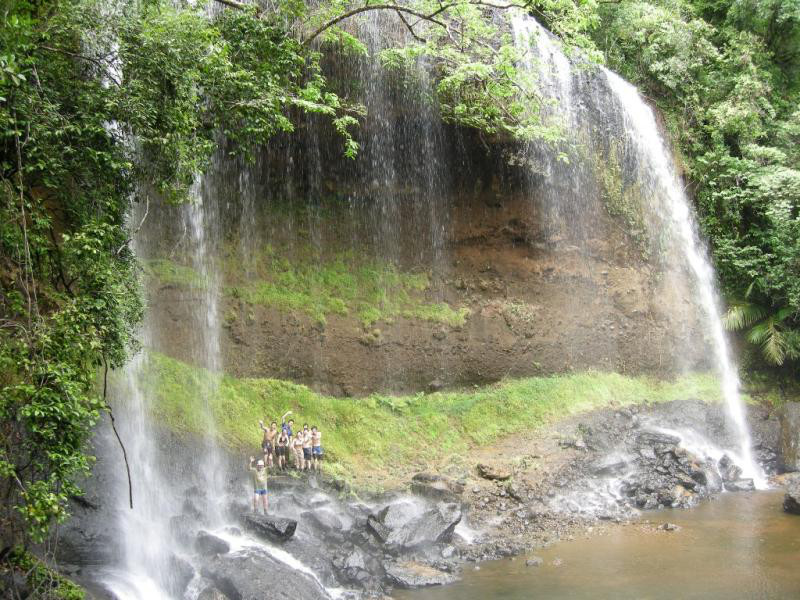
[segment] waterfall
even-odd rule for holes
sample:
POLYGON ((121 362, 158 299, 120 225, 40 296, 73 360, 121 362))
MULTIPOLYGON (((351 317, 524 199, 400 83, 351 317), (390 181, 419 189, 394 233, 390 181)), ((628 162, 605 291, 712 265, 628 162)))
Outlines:
MULTIPOLYGON (((661 134, 653 111, 644 101, 634 86, 607 69, 600 69, 612 97, 610 104, 602 91, 582 80, 578 95, 573 88, 573 69, 570 61, 547 31, 530 16, 517 14, 512 19, 515 43, 523 52, 523 66, 537 72, 542 91, 558 107, 553 112, 561 115, 569 139, 576 145, 590 143, 596 148, 611 146, 611 128, 621 125, 623 153, 633 157, 628 168, 642 191, 640 196, 647 209, 649 229, 664 227, 673 239, 669 251, 681 256, 668 259, 674 276, 681 277, 685 266, 689 271, 688 290, 694 293, 694 301, 703 312, 727 411, 737 437, 736 461, 743 470, 743 476, 753 479, 756 486, 762 489, 766 484, 765 477, 754 460, 737 373, 723 327, 715 284, 715 274, 699 236, 689 201, 680 182, 667 144, 661 134), (602 115, 606 120, 599 129, 591 115, 602 115), (590 106, 583 110, 575 102, 579 94, 590 106), (535 50, 535 59, 530 56, 530 49, 535 50), (621 117, 621 124, 614 122, 621 117)), ((580 194, 574 187, 592 185, 593 176, 581 167, 581 156, 571 154, 572 167, 559 166, 551 157, 548 162, 549 190, 545 195, 546 201, 557 203, 556 215, 563 216, 563 202, 580 202, 580 194), (572 189, 568 191, 563 190, 565 180, 572 189), (553 189, 562 191, 554 197, 553 189)), ((581 222, 577 218, 571 225, 581 222)))
POLYGON ((634 86, 606 69, 604 72, 610 86, 623 109, 627 142, 634 147, 644 163, 640 172, 645 178, 646 187, 654 202, 654 209, 661 211, 677 237, 685 260, 693 277, 699 302, 706 316, 709 331, 712 337, 715 359, 721 379, 722 390, 726 408, 738 435, 738 461, 745 477, 752 478, 758 488, 766 487, 765 477, 753 458, 750 435, 745 418, 745 407, 740 395, 740 384, 723 327, 715 284, 714 270, 700 241, 688 199, 680 182, 669 151, 658 127, 653 111, 644 101, 634 86))

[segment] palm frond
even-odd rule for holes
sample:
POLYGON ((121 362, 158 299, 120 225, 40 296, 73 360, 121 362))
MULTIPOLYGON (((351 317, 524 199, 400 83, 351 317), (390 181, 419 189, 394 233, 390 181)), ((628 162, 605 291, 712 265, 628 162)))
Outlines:
POLYGON ((727 312, 723 317, 723 324, 726 329, 732 331, 736 331, 744 329, 764 318, 769 312, 763 307, 752 303, 740 302, 730 306, 727 312))
POLYGON ((750 342, 759 345, 765 360, 770 363, 778 366, 782 365, 785 359, 787 350, 787 342, 783 334, 777 327, 776 317, 773 315, 762 323, 756 324, 748 333, 747 337, 750 342))

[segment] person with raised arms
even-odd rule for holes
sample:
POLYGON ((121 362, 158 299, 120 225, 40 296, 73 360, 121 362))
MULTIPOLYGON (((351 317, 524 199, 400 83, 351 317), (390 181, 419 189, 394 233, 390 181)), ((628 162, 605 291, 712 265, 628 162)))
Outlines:
POLYGON ((268 467, 273 467, 273 461, 274 447, 277 434, 277 424, 274 420, 268 429, 265 425, 263 421, 259 421, 259 425, 264 434, 262 442, 262 450, 264 454, 264 459, 268 467))

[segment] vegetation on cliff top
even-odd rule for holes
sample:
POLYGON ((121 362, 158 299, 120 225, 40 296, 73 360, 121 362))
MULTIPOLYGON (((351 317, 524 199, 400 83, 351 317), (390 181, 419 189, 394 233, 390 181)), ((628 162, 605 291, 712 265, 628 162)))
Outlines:
POLYGON ((409 470, 444 467, 453 461, 459 462, 470 448, 483 446, 512 433, 535 430, 568 416, 599 408, 694 398, 710 401, 720 401, 719 384, 712 375, 696 374, 669 381, 596 372, 510 380, 482 388, 405 396, 372 395, 361 398, 343 398, 321 395, 302 385, 274 379, 239 379, 198 368, 157 353, 149 352, 141 381, 152 398, 157 421, 178 433, 204 434, 208 429, 205 399, 207 395, 219 442, 231 449, 251 454, 260 447, 261 433, 257 422, 276 420, 287 410, 292 410, 298 422, 321 427, 326 455, 325 470, 348 479, 377 482, 403 477, 409 470))

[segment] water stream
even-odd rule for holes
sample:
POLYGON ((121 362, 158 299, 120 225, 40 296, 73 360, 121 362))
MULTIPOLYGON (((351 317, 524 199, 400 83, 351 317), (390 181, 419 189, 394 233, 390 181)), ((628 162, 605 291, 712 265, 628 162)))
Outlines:
MULTIPOLYGON (((737 441, 737 448, 731 450, 745 477, 753 479, 757 488, 766 488, 765 476, 754 460, 740 392, 740 384, 722 322, 715 273, 699 235, 689 200, 679 179, 677 170, 652 108, 647 105, 635 87, 607 69, 600 70, 611 94, 610 101, 597 86, 597 78, 573 77, 573 65, 550 34, 531 16, 517 15, 513 20, 515 42, 523 51, 525 68, 536 70, 544 93, 555 105, 554 114, 561 119, 568 147, 576 148, 590 143, 600 134, 603 144, 613 151, 615 144, 622 144, 617 153, 622 156, 623 175, 635 183, 650 229, 664 228, 660 251, 664 256, 664 267, 674 279, 683 279, 704 317, 700 320, 711 341, 710 346, 721 382, 721 390, 737 441), (597 124, 595 114, 604 115, 608 121, 597 124), (614 134, 615 125, 621 125, 618 137, 614 134), (594 109, 587 114, 581 103, 594 109), (578 91, 574 90, 573 79, 578 80, 578 91)), ((577 204, 596 178, 585 166, 586 159, 574 152, 561 162, 553 158, 555 152, 551 148, 546 164, 550 182, 547 196, 553 206, 562 207, 567 202, 577 204)), ((566 210, 559 207, 550 217, 563 222, 566 210)), ((570 226, 584 221, 580 219, 570 219, 570 226)), ((546 108, 544 118, 554 116, 546 108)), ((696 339, 695 344, 702 346, 706 341, 696 339)))
POLYGON ((613 528, 606 534, 556 544, 535 554, 545 562, 539 567, 526 567, 526 557, 485 563, 477 571, 468 565, 462 581, 447 587, 395 594, 396 600, 484 600, 491 597, 509 600, 527 600, 537 598, 573 600, 605 598, 663 600, 682 599, 727 600, 734 598, 768 598, 776 600, 800 598, 800 581, 796 567, 800 554, 800 519, 783 512, 780 507, 781 493, 771 491, 740 494, 726 494, 689 511, 667 509, 643 515, 651 524, 613 528), (666 521, 681 526, 679 531, 661 531, 656 527, 666 521))

